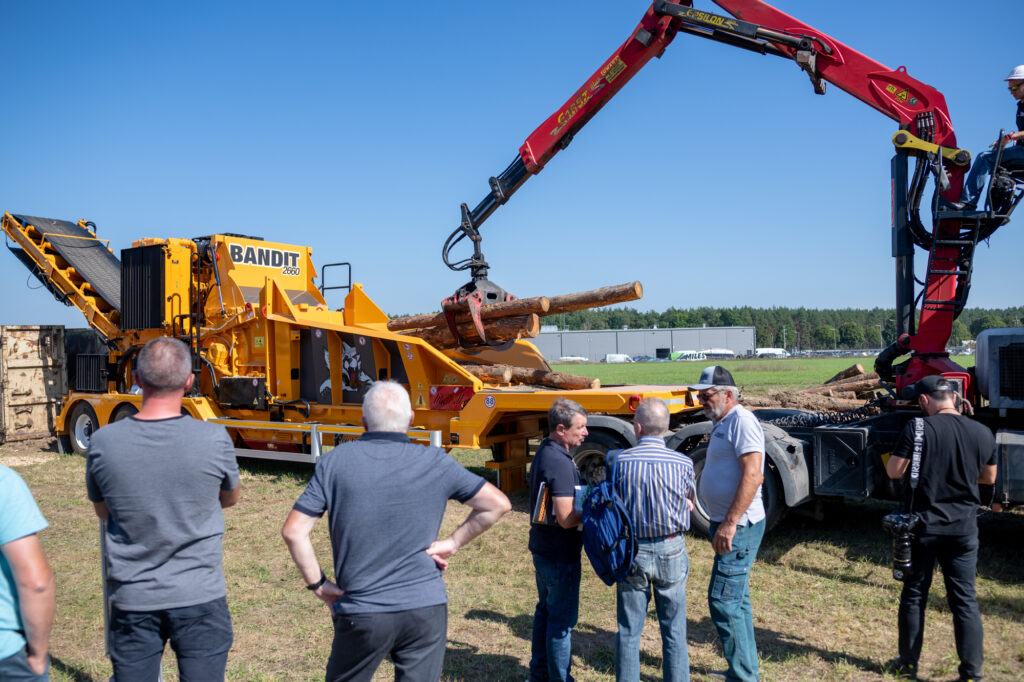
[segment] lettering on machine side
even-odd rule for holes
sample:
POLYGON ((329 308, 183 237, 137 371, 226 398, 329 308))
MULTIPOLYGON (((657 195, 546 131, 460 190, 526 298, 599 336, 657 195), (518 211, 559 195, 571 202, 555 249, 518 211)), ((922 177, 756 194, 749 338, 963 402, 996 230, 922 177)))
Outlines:
POLYGON ((228 243, 229 251, 232 262, 251 266, 281 269, 287 274, 299 274, 300 270, 298 266, 300 253, 267 247, 244 246, 240 244, 228 243))

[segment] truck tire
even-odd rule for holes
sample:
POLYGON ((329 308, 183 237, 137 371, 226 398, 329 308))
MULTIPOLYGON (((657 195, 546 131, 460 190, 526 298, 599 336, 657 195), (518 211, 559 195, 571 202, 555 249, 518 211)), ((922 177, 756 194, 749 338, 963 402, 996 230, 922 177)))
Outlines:
POLYGON ((124 403, 116 408, 112 414, 110 421, 112 423, 125 419, 138 413, 138 409, 133 403, 124 403))
POLYGON ((604 463, 604 457, 609 450, 631 447, 628 443, 617 434, 602 429, 590 431, 585 439, 572 453, 573 461, 580 472, 585 484, 593 484, 603 480, 603 476, 596 480, 590 480, 591 477, 587 475, 588 470, 595 470, 600 469, 600 463, 604 463))
POLYGON ((71 412, 68 422, 68 436, 70 441, 71 449, 77 454, 84 456, 87 452, 91 436, 99 427, 98 419, 94 410, 89 403, 83 400, 75 404, 71 412))
MULTIPOLYGON (((762 501, 765 507, 766 521, 765 533, 770 531, 781 519, 786 509, 782 494, 782 487, 774 466, 770 460, 766 462, 764 480, 762 487, 762 501)), ((694 508, 690 515, 691 521, 690 529, 693 534, 705 538, 710 537, 710 520, 706 506, 698 492, 696 496, 694 508)), ((699 492, 701 479, 706 459, 707 445, 703 444, 688 453, 694 464, 695 477, 699 492)))

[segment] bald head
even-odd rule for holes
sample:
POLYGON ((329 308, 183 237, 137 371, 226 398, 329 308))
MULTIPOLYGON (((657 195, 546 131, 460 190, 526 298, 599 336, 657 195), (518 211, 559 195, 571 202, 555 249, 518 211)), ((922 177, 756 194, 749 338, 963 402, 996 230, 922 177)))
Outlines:
POLYGON ((642 428, 643 435, 652 436, 660 436, 668 431, 670 419, 669 411, 664 401, 656 397, 651 397, 643 400, 637 408, 633 421, 642 428))

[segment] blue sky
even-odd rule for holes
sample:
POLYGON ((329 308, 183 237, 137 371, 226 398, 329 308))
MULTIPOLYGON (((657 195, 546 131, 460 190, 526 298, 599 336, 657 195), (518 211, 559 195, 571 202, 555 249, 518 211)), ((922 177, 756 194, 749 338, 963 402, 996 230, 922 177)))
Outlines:
MULTIPOLYGON (((442 265, 440 246, 458 222, 460 202, 475 206, 488 191, 487 178, 504 170, 528 135, 570 96, 629 34, 649 5, 641 0, 570 3, 523 0, 515 3, 391 3, 311 2, 0 2, 5 48, 0 67, 5 103, 0 109, 0 210, 69 220, 92 219, 117 253, 136 239, 236 232, 313 247, 315 262, 352 261, 355 278, 389 314, 427 312, 469 278, 442 265)), ((895 293, 890 243, 889 166, 895 123, 836 88, 818 97, 794 63, 680 35, 664 54, 641 71, 539 175, 533 178, 481 228, 492 279, 519 297, 565 293, 639 279, 646 287, 640 310, 710 306, 892 307, 895 293)), ((1024 53, 1000 27, 1019 19, 1019 0, 976 3, 779 0, 779 8, 892 68, 905 65, 911 75, 945 93, 960 145, 977 153, 1013 124, 1014 105, 1002 80, 1024 53)), ((1021 306, 1019 264, 1024 232, 1012 222, 978 250, 971 307, 1021 306)), ((0 324, 82 324, 82 315, 55 302, 7 252, 0 254, 0 324)), ((725 13, 710 2, 696 2, 701 9, 725 13)))

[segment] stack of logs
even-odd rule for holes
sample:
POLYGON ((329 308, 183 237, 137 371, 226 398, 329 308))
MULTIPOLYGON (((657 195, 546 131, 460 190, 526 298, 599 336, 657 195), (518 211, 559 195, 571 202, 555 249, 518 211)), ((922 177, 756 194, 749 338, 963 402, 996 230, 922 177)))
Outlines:
MULTIPOLYGON (((482 305, 480 309, 480 318, 489 344, 498 344, 523 338, 534 338, 539 334, 541 317, 636 300, 642 297, 642 286, 639 281, 553 297, 535 297, 482 305)), ((425 340, 437 349, 452 350, 464 345, 472 346, 483 344, 471 318, 468 303, 446 304, 445 311, 454 312, 455 323, 463 345, 451 332, 444 312, 390 319, 387 326, 389 331, 417 337, 425 340)), ((600 383, 598 379, 500 364, 479 364, 463 363, 466 370, 488 383, 520 383, 566 389, 598 388, 600 383)))
POLYGON ((767 396, 753 396, 744 398, 744 403, 750 406, 761 407, 781 407, 819 411, 844 411, 863 407, 865 402, 874 398, 877 391, 882 390, 889 385, 880 383, 878 375, 874 372, 866 373, 862 365, 855 364, 832 377, 824 383, 797 391, 785 391, 769 390, 767 396))

